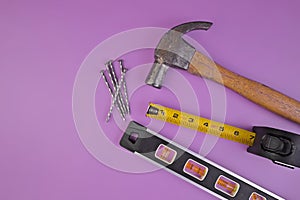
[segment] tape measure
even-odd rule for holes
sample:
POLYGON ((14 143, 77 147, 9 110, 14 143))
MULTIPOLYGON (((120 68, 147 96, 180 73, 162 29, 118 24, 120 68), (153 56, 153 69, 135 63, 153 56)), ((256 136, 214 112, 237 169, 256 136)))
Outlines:
POLYGON ((283 198, 267 190, 221 166, 199 155, 151 130, 133 121, 131 121, 128 126, 120 141, 120 145, 126 149, 156 165, 160 166, 164 169, 182 179, 192 184, 197 187, 206 191, 222 200, 284 200, 283 198))
POLYGON ((195 130, 205 133, 213 135, 226 139, 236 142, 251 146, 254 144, 255 136, 256 138, 256 133, 252 132, 232 126, 222 123, 214 121, 201 117, 193 115, 173 109, 156 104, 150 103, 147 111, 146 116, 152 118, 168 122, 176 125, 181 126, 195 130))

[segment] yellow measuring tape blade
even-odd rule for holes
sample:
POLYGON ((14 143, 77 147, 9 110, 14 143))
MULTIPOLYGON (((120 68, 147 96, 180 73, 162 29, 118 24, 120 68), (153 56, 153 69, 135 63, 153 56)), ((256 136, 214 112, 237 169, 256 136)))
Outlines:
POLYGON ((217 136, 219 137, 251 146, 253 145, 256 134, 252 132, 222 123, 214 121, 208 119, 193 115, 173 109, 156 104, 150 103, 147 111, 146 116, 152 118, 164 121, 180 126, 192 129, 201 132, 217 136))

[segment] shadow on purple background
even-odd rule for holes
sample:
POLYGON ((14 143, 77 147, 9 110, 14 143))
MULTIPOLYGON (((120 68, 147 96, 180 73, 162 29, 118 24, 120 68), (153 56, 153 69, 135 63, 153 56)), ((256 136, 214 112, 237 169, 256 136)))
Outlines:
MULTIPOLYGON (((0 6, 0 20, 1 24, 0 51, 1 122, 0 155, 0 199, 10 200, 15 199, 42 199, 46 200, 59 199, 196 199, 214 199, 216 198, 162 170, 145 174, 129 174, 110 169, 93 158, 82 145, 75 128, 72 113, 72 90, 77 71, 84 59, 95 46, 112 35, 129 29, 149 26, 169 28, 181 23, 193 20, 206 20, 214 22, 214 26, 206 33, 193 32, 189 35, 201 43, 215 60, 229 69, 274 88, 300 101, 299 67, 298 60, 300 27, 298 21, 300 15, 298 11, 299 2, 250 1, 246 3, 237 1, 197 1, 186 2, 162 1, 132 2, 97 1, 89 2, 83 1, 43 2, 35 1, 19 2, 1 1, 0 6)), ((299 169, 291 170, 275 165, 271 161, 246 153, 246 146, 220 139, 217 144, 207 157, 217 163, 247 178, 269 190, 287 199, 298 199, 300 179, 299 169)), ((254 125, 265 125, 300 133, 299 126, 257 106, 231 91, 227 90, 227 106, 226 123, 249 129, 254 125)), ((192 85, 198 96, 199 106, 207 103, 208 96, 199 78, 182 72, 192 85)), ((148 52, 141 59, 134 56, 124 57, 129 68, 133 67, 140 62, 151 63, 153 59, 148 52)), ((200 145, 203 136, 199 133, 190 149, 196 149, 200 145)), ((210 114, 210 109, 201 106, 201 114, 207 118, 210 114)), ((164 102, 160 94, 152 95, 153 100, 164 102)), ((113 133, 112 140, 121 137, 121 131, 113 133)), ((153 88, 145 87, 140 92, 146 91, 153 92, 153 88)), ((108 106, 110 99, 105 98, 103 103, 108 106)), ((149 101, 141 97, 140 101, 149 101)), ((168 130, 177 130, 170 126, 168 130)), ((142 120, 146 120, 145 116, 141 116, 142 120)))

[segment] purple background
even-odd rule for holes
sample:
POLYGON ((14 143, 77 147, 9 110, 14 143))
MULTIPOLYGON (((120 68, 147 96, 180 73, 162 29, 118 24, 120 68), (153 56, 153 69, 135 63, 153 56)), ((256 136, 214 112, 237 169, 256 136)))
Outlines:
MULTIPOLYGON (((299 67, 298 60, 300 27, 298 22, 300 15, 298 9, 300 5, 297 1, 209 1, 187 1, 181 2, 152 0, 143 2, 135 1, 76 1, 49 2, 33 1, 1 1, 0 6, 0 64, 1 110, 0 145, 0 198, 5 200, 18 199, 34 200, 39 199, 140 199, 216 199, 209 194, 162 170, 144 174, 133 174, 116 171, 102 164, 86 151, 79 138, 74 123, 72 113, 72 90, 77 71, 87 54, 98 44, 112 35, 133 28, 152 26, 169 28, 181 23, 193 20, 206 20, 214 22, 212 29, 206 33, 193 32, 189 35, 201 43, 215 60, 229 69, 240 74, 268 85, 300 101, 299 67)), ((287 199, 298 199, 300 179, 299 169, 292 170, 274 165, 271 161, 246 153, 246 146, 221 139, 207 157, 221 165, 241 175, 287 199)), ((226 123, 249 129, 254 125, 265 125, 300 133, 299 125, 284 119, 248 101, 231 91, 226 90, 227 98, 226 123)), ((169 105, 165 97, 151 87, 144 87, 132 97, 146 105, 151 100, 168 106, 176 105, 176 101, 171 100, 169 105)), ((181 72, 193 86, 198 96, 199 105, 203 104, 209 96, 199 85, 200 78, 181 72)), ((139 62, 153 62, 149 52, 145 52, 143 59, 136 56, 125 57, 129 69, 139 62)), ((133 107, 133 118, 148 121, 143 115, 144 111, 133 107)), ((192 150, 201 144, 201 137, 199 133, 191 147, 192 150)), ((210 110, 201 107, 201 114, 209 118, 210 110)), ((98 104, 109 105, 110 100, 107 95, 98 104)), ((115 140, 120 138, 122 131, 108 133, 118 135, 110 139, 115 140)), ((171 93, 165 96, 173 97, 171 93)), ((175 125, 169 128, 175 130, 175 125)))

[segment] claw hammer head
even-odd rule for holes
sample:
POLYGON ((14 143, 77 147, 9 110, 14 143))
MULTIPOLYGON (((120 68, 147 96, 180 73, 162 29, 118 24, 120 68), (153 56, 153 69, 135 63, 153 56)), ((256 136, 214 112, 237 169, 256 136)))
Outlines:
POLYGON ((181 38, 184 34, 194 30, 207 30, 211 27, 212 23, 210 22, 197 21, 195 22, 190 22, 179 25, 173 28, 164 34, 155 50, 155 60, 150 72, 149 73, 145 82, 147 84, 157 88, 161 88, 162 83, 166 73, 168 67, 175 67, 187 70, 192 59, 196 51, 194 47, 181 38))

